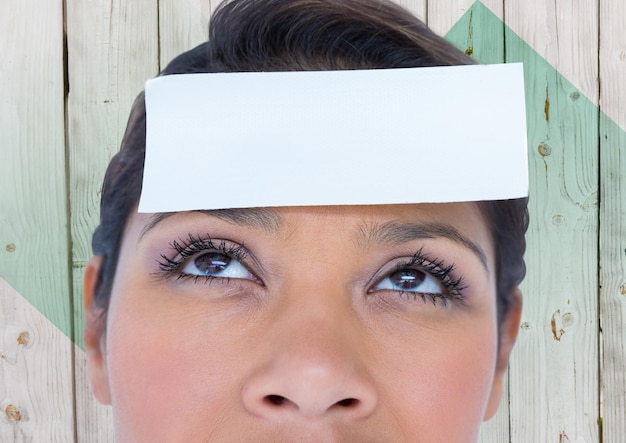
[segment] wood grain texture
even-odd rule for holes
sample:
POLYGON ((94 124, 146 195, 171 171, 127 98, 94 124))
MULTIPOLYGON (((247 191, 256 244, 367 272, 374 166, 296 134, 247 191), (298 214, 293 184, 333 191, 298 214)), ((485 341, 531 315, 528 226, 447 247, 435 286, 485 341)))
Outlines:
POLYGON ((73 345, 70 339, 54 325, 4 280, 0 279, 0 442, 70 442, 74 440, 74 426, 73 393, 71 354, 73 345))
POLYGON ((497 443, 508 442, 510 437, 509 410, 509 375, 507 371, 503 382, 504 384, 500 406, 495 416, 482 424, 480 434, 479 443, 497 443))
POLYGON ((597 66, 598 48, 598 0, 557 0, 553 1, 535 0, 527 1, 505 0, 507 25, 549 63, 553 66, 586 96, 596 104, 598 103, 597 66))
MULTIPOLYGON (((484 6, 502 21, 504 11, 503 4, 503 0, 485 0, 481 2, 476 0, 429 0, 427 8, 428 15, 427 18, 427 24, 432 30, 441 35, 447 34, 454 25, 464 16, 469 13, 470 9, 475 8, 480 5, 484 6)), ((496 41, 496 46, 502 42, 496 41)))
MULTIPOLYGON (((458 47, 476 60, 481 63, 504 63, 506 50, 505 44, 504 25, 497 14, 480 2, 476 2, 468 11, 454 26, 455 33, 462 33, 462 35, 455 36, 455 42, 458 47)), ((497 9, 493 3, 492 7, 497 10, 501 15, 502 3, 497 9)), ((445 36, 451 36, 451 30, 445 36)))
MULTIPOLYGON (((511 32, 507 36, 507 61, 525 61, 531 180, 530 212, 531 216, 527 253, 528 275, 523 285, 525 300, 522 332, 511 362, 511 442, 548 441, 598 442, 598 345, 597 259, 598 211, 597 190, 598 170, 597 108, 569 82, 547 63, 529 46, 511 32)), ((581 73, 580 78, 594 79, 597 65, 597 19, 587 3, 576 8, 538 1, 517 2, 506 0, 505 5, 506 22, 516 29, 527 29, 526 34, 537 36, 531 45, 547 45, 546 52, 559 51, 555 44, 563 40, 577 41, 580 46, 575 61, 567 60, 568 54, 559 55, 565 66, 578 63, 578 69, 588 71, 587 75, 581 73)))
POLYGON ((601 114, 600 127, 600 148, 601 194, 600 227, 601 329, 602 333, 601 340, 602 357, 600 366, 602 375, 601 396, 602 434, 604 443, 622 443, 626 435, 626 131, 626 6, 622 0, 600 0, 600 95, 601 114), (613 116, 613 122, 607 115, 613 116))
POLYGON ((8 0, 0 3, 0 52, 3 58, 0 68, 0 195, 0 441, 15 442, 46 441, 64 442, 73 440, 74 430, 71 354, 71 331, 69 262, 65 170, 63 24, 62 2, 46 0, 8 0))
POLYGON ((110 443, 114 441, 113 415, 111 406, 98 403, 92 393, 87 377, 86 356, 85 352, 74 344, 74 363, 76 423, 77 427, 76 440, 77 443, 110 443))
POLYGON ((176 56, 208 40, 208 20, 219 2, 215 0, 190 0, 186 1, 174 0, 159 0, 160 57, 162 70, 176 56))
POLYGON ((91 234, 98 221, 100 190, 105 169, 110 159, 119 149, 121 139, 132 103, 147 79, 158 73, 158 35, 156 6, 149 0, 131 2, 115 0, 96 0, 92 1, 69 1, 67 22, 68 36, 68 78, 69 82, 68 115, 70 158, 70 180, 72 215, 73 263, 80 268, 91 255, 91 234))
POLYGON ((3 60, 0 66, 0 163, 0 277, 4 278, 66 334, 71 336, 70 300, 67 296, 69 289, 69 274, 65 163, 63 51, 63 17, 61 0, 7 0, 0 3, 0 50, 3 60))
MULTIPOLYGON (((69 93, 68 102, 70 204, 71 208, 72 253, 76 331, 75 342, 81 347, 84 324, 82 310, 82 276, 86 260, 91 256, 91 235, 98 222, 100 191, 105 170, 110 159, 118 150, 132 103, 137 95, 143 88, 144 82, 158 72, 158 13, 156 3, 150 0, 72 0, 67 2, 68 68, 69 93)), ((112 441, 110 430, 110 416, 95 406, 84 376, 84 362, 77 358, 76 371, 77 436, 79 441, 112 441)))
POLYGON ((411 12, 415 15, 421 20, 425 22, 427 21, 427 10, 428 0, 398 0, 395 2, 402 6, 411 12))

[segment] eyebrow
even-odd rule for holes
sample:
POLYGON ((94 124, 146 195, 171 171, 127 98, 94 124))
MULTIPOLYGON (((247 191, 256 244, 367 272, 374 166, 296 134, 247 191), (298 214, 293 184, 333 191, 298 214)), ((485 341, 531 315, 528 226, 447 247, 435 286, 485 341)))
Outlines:
MULTIPOLYGON (((282 226, 282 218, 277 212, 268 208, 237 208, 235 209, 201 210, 188 211, 195 213, 200 213, 242 226, 263 230, 269 233, 276 233, 282 226)), ((165 213, 156 213, 151 216, 148 222, 141 231, 140 239, 149 231, 162 221, 181 212, 167 212, 165 213)))
POLYGON ((375 223, 362 225, 359 229, 357 238, 357 242, 360 246, 365 247, 370 244, 382 244, 397 245, 418 239, 431 239, 443 237, 451 240, 465 247, 474 253, 482 263, 484 268, 488 271, 487 257, 483 249, 453 226, 447 224, 433 223, 417 223, 394 221, 390 221, 382 224, 375 223))
MULTIPOLYGON (((449 239, 465 247, 474 253, 480 260, 484 268, 488 271, 487 257, 483 249, 458 230, 449 224, 435 223, 420 223, 402 222, 393 220, 382 224, 375 223, 360 225, 357 236, 357 242, 360 246, 365 247, 370 244, 382 244, 397 245, 417 239, 432 239, 441 237, 449 239)), ((269 208, 239 208, 235 209, 203 210, 189 211, 200 213, 239 225, 263 230, 271 234, 280 230, 283 224, 283 220, 279 213, 269 208)), ((140 239, 150 230, 163 220, 180 212, 154 213, 141 232, 140 239)))

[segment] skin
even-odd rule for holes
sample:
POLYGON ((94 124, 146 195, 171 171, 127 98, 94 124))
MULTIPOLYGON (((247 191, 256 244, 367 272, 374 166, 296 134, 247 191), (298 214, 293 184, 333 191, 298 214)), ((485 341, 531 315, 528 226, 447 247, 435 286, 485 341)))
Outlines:
POLYGON ((519 291, 512 293, 513 304, 500 328, 500 347, 498 343, 493 242, 476 205, 469 203, 380 206, 313 207, 178 213, 167 216, 132 214, 126 227, 106 321, 101 321, 92 296, 101 260, 97 256, 88 263, 85 279, 86 332, 89 378, 97 399, 113 406, 117 441, 324 442, 343 441, 476 442, 481 421, 494 415, 501 395, 503 373, 518 329, 521 306, 519 291), (236 244, 247 249, 240 267, 234 257, 222 272, 231 278, 177 277, 182 273, 193 274, 209 262, 206 250, 181 261, 171 242, 187 243, 190 234, 195 238, 211 238, 219 253, 236 251, 236 244), (455 266, 444 282, 422 272, 440 261, 439 267, 455 266), (162 255, 183 264, 161 270, 162 255), (398 270, 411 267, 407 278, 416 277, 419 283, 403 282, 398 270), (418 250, 426 262, 409 263, 418 250), (444 285, 461 278, 456 291, 444 285), (439 294, 421 296, 421 290, 439 294))

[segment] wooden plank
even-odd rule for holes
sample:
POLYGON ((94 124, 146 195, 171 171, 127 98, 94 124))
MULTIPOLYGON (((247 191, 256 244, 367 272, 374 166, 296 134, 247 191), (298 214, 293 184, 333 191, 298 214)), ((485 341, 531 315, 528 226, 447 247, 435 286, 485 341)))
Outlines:
POLYGON ((579 82, 588 81, 587 90, 597 89, 597 17, 593 5, 556 2, 505 0, 506 23, 515 29, 522 29, 532 48, 545 46, 541 53, 555 53, 556 70, 513 33, 507 31, 507 61, 524 60, 526 75, 531 177, 529 248, 527 254, 528 276, 523 285, 525 300, 522 329, 511 363, 511 442, 550 441, 598 441, 598 373, 597 232, 598 122, 596 106, 556 71, 574 66, 580 71, 579 82))
POLYGON ((70 306, 69 263, 65 169, 63 33, 63 12, 61 0, 9 0, 0 2, 0 52, 3 58, 0 68, 0 166, 0 308, 0 440, 20 442, 39 441, 73 441, 74 431, 71 353, 72 320, 70 306))
POLYGON ((482 424, 479 442, 482 443, 504 443, 509 441, 510 432, 509 419, 509 394, 509 375, 507 371, 504 381, 504 390, 503 388, 501 403, 495 416, 482 424))
POLYGON ((66 442, 74 441, 73 395, 72 370, 72 346, 71 340, 26 300, 4 280, 0 279, 0 441, 25 442, 41 442, 45 441, 66 442))
MULTIPOLYGON (((506 24, 523 39, 549 63, 553 66, 587 97, 597 104, 598 100, 597 73, 598 0, 584 1, 559 0, 548 2, 541 0, 524 1, 506 0, 506 24), (553 32, 558 28, 558 33, 553 32), (523 20, 515 17, 523 17, 523 20)), ((622 17, 622 29, 625 24, 622 17)))
POLYGON ((0 176, 0 276, 4 278, 66 334, 71 336, 71 321, 69 291, 69 266, 65 169, 63 50, 63 21, 61 0, 11 0, 0 2, 0 52, 4 61, 0 64, 0 113, 0 162, 2 169, 0 176))
MULTIPOLYGON (((446 37, 467 54, 471 56, 481 63, 503 63, 505 58, 504 41, 504 25, 497 14, 480 2, 475 2, 472 6, 467 8, 459 6, 457 1, 446 0, 429 3, 429 23, 440 29, 449 25, 445 14, 456 16, 459 10, 466 10, 465 14, 457 21, 453 27, 447 30, 446 37)), ((501 15, 502 2, 498 5, 492 3, 492 7, 501 15)))
MULTIPOLYGON (((465 14, 446 34, 447 39, 479 61, 486 63, 499 63, 504 62, 505 55, 504 44, 504 27, 502 21, 489 9, 479 2, 477 2, 467 10, 465 14)), ((496 415, 482 426, 480 439, 481 443, 501 443, 509 440, 509 406, 508 373, 505 382, 505 388, 499 409, 496 415)), ((436 3, 439 13, 456 14, 458 3, 449 1, 443 2, 439 0, 428 5, 436 3)), ((448 19, 437 15, 437 19, 442 22, 436 27, 444 27, 448 19)), ((429 7, 429 13, 433 9, 429 7)))
POLYGON ((397 3, 405 8, 411 12, 415 15, 421 20, 427 23, 427 8, 428 0, 396 0, 396 4, 397 3))
MULTIPOLYGON (((429 0, 427 8, 428 16, 427 23, 432 30, 441 35, 448 33, 452 27, 456 25, 461 18, 468 14, 472 7, 484 6, 502 21, 504 12, 503 5, 503 0, 485 0, 481 2, 476 0, 429 0)), ((483 44, 478 46, 484 47, 489 42, 485 41, 483 44)), ((497 40, 493 43, 499 44, 500 40, 497 40)))
POLYGON ((602 373, 601 396, 602 435, 604 443, 622 443, 626 435, 626 222, 626 85, 624 81, 626 77, 626 6, 622 0, 600 0, 600 101, 602 113, 600 123, 600 166, 601 176, 600 245, 601 311, 602 350, 601 369, 602 373))
MULTIPOLYGON (((68 107, 69 129, 69 167, 72 241, 73 247, 74 295, 76 330, 75 342, 82 347, 82 333, 84 326, 82 310, 82 276, 85 262, 91 255, 91 234, 98 221, 100 190, 105 170, 110 158, 117 152, 133 100, 143 87, 145 80, 158 73, 158 12, 156 3, 149 0, 126 1, 122 0, 69 0, 67 4, 68 71, 69 89, 68 107)), ((78 354, 75 363, 76 381, 77 436, 79 441, 113 441, 109 409, 96 404, 86 382, 83 356, 78 354)))
POLYGON ((113 413, 111 406, 98 403, 93 395, 87 378, 86 365, 86 354, 82 349, 74 344, 74 362, 75 392, 77 439, 77 443, 87 442, 100 443, 114 442, 113 413))
POLYGON ((208 25, 209 17, 220 2, 215 0, 190 0, 186 1, 174 0, 159 0, 160 57, 162 70, 174 57, 194 47, 208 39, 208 25))

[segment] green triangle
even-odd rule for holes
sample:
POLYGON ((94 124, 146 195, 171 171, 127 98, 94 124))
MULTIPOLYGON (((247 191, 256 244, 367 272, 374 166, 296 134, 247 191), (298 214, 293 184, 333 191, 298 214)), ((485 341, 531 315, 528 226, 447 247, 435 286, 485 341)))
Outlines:
MULTIPOLYGON (((447 39, 482 63, 523 62, 525 75, 531 193, 531 200, 548 201, 558 204, 573 204, 583 208, 596 207, 601 153, 626 145, 626 132, 607 116, 588 98, 486 7, 477 0, 446 35, 447 39), (596 176, 590 177, 590 170, 596 170, 596 176)), ((608 175, 605 167, 626 170, 624 165, 603 165, 603 181, 608 175)))

